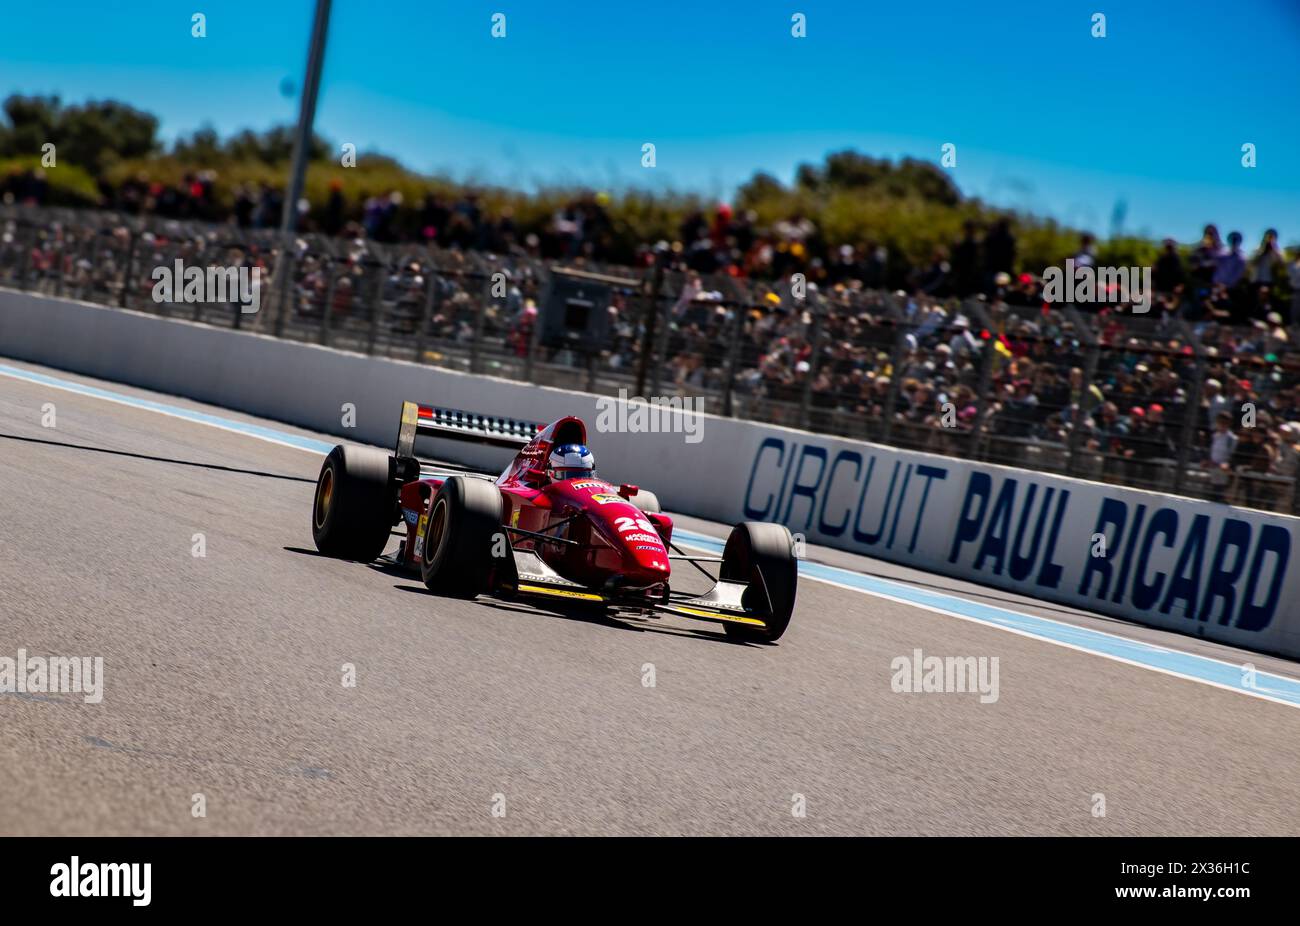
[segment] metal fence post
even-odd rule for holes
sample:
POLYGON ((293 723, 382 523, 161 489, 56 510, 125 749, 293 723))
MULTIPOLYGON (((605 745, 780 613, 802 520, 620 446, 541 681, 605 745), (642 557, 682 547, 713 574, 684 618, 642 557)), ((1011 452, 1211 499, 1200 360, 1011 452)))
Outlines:
MULTIPOLYGON (((196 249, 193 259, 193 264, 199 268, 200 272, 205 272, 205 257, 208 251, 208 242, 204 239, 202 245, 196 249)), ((203 320, 203 310, 206 302, 200 299, 195 301, 192 312, 192 320, 198 322, 203 320)), ((232 327, 239 327, 238 320, 239 310, 237 305, 236 310, 236 318, 232 323, 232 327)), ((231 294, 227 293, 228 301, 231 294)), ((205 294, 211 297, 211 292, 205 294)))
POLYGON ((662 310, 663 317, 662 323, 659 327, 649 356, 650 368, 650 392, 651 396, 660 394, 664 362, 668 360, 668 345, 670 332, 672 324, 672 305, 666 304, 660 310, 657 299, 655 305, 655 314, 656 318, 662 310))
POLYGON ((725 376, 722 414, 729 417, 734 417, 734 392, 739 363, 741 342, 744 336, 744 324, 748 309, 748 305, 736 304, 734 308, 734 328, 728 348, 726 372, 725 376))
POLYGON ((383 290, 386 276, 386 266, 381 262, 376 260, 371 271, 375 278, 370 303, 370 323, 367 338, 366 355, 374 355, 376 346, 382 303, 383 290))
MULTIPOLYGON (((230 318, 230 327, 236 330, 243 330, 243 306, 239 303, 238 296, 235 300, 235 309, 230 318)), ((240 268, 251 262, 246 258, 240 266, 240 268)), ((247 270, 252 274, 252 266, 247 270)), ((253 319, 253 325, 256 325, 256 319, 253 319)), ((261 286, 260 281, 257 285, 261 286)))
POLYGON ((801 391, 798 421, 801 427, 811 430, 810 415, 813 382, 816 377, 822 361, 821 352, 824 336, 822 317, 825 308, 820 298, 805 301, 805 305, 812 316, 811 327, 809 369, 801 391))
POLYGON ((91 274, 88 272, 82 277, 80 264, 84 259, 93 269, 94 263, 94 244, 97 235, 97 231, 91 231, 82 237, 79 248, 74 253, 74 280, 77 280, 76 298, 85 302, 90 282, 91 274))
POLYGON ((1067 475, 1075 475, 1079 470, 1079 450, 1083 439, 1085 419, 1089 414, 1085 407, 1087 399, 1091 396, 1090 390, 1094 384, 1101 349, 1099 344, 1089 344, 1085 356, 1085 365, 1081 393, 1077 413, 1071 423, 1071 430, 1069 438, 1065 471, 1067 475))
POLYGON ((539 348, 542 323, 542 312, 545 308, 546 295, 549 295, 553 275, 549 266, 544 266, 543 271, 545 280, 539 279, 539 291, 543 296, 542 303, 537 307, 537 311, 532 317, 532 322, 528 335, 524 368, 524 382, 535 383, 535 358, 539 348))
POLYGON ((294 288, 295 262, 295 253, 296 246, 291 237, 287 245, 283 247, 277 261, 275 276, 279 276, 281 284, 277 296, 277 307, 273 330, 275 337, 282 337, 285 329, 290 299, 290 293, 294 288))
POLYGON ((339 275, 332 259, 323 256, 322 266, 327 278, 326 290, 322 310, 320 334, 320 343, 324 346, 328 346, 330 338, 330 329, 332 321, 333 305, 339 275))
POLYGON ((36 249, 39 239, 39 233, 33 223, 32 230, 32 238, 30 246, 22 247, 19 268, 19 290, 25 292, 28 288, 28 278, 32 251, 36 249))
POLYGON ((646 306, 642 342, 636 377, 636 394, 644 397, 648 370, 655 348, 656 325, 658 314, 658 306, 663 283, 665 254, 656 252, 652 273, 643 290, 646 306))
POLYGON ((470 350, 470 373, 477 373, 481 372, 480 355, 480 348, 483 335, 485 315, 489 299, 493 298, 492 291, 492 275, 485 275, 484 292, 476 308, 470 350))
POLYGON ((133 229, 128 228, 128 242, 121 287, 119 295, 119 307, 128 308, 128 295, 132 285, 136 247, 139 236, 138 232, 133 229))
POLYGON ((884 407, 882 411, 881 443, 888 443, 892 432, 894 421, 894 414, 901 385, 900 380, 901 360, 908 326, 901 317, 896 320, 897 327, 890 362, 891 374, 884 407))
POLYGON ((997 353, 995 345, 995 336, 991 336, 989 340, 984 342, 980 359, 980 371, 976 391, 976 412, 968 439, 969 443, 968 453, 971 459, 987 459, 987 453, 981 454, 981 445, 988 423, 993 367, 997 353))
POLYGON ((54 295, 62 298, 64 285, 65 255, 67 246, 68 234, 65 228, 62 240, 57 242, 57 249, 55 259, 56 266, 55 266, 54 295))
POLYGON ((441 301, 440 297, 439 274, 438 268, 431 263, 427 272, 427 289, 423 315, 417 333, 415 362, 423 363, 428 334, 436 310, 441 301))
POLYGON ((1173 494, 1180 494, 1184 484, 1191 451, 1191 445, 1196 433, 1196 421, 1200 411, 1200 401, 1202 393, 1202 386, 1206 373, 1204 360, 1198 353, 1196 360, 1196 369, 1191 393, 1188 399, 1180 437, 1178 457, 1172 490, 1173 494))

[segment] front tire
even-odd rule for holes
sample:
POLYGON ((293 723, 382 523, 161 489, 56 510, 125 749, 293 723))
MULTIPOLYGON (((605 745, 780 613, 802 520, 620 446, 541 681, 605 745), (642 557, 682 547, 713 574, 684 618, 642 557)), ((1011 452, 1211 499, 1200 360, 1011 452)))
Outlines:
POLYGON ((764 619, 766 627, 758 628, 741 624, 723 624, 727 635, 736 640, 774 642, 786 631, 794 609, 798 575, 791 534, 783 525, 761 522, 744 522, 733 528, 724 549, 720 578, 749 584, 742 599, 745 607, 764 619))
MULTIPOLYGON (((424 543, 419 557, 422 580, 432 592, 452 597, 469 598, 490 591, 494 547, 499 535, 504 542, 504 529, 501 523, 502 500, 500 491, 493 482, 453 475, 445 481, 431 502, 425 526, 424 543)), ((510 549, 509 543, 502 543, 508 556, 510 549)))
POLYGON ((327 456, 320 471, 314 498, 312 524, 314 543, 322 554, 369 563, 381 555, 388 541, 397 503, 397 491, 392 475, 392 458, 385 452, 372 448, 338 445, 327 456))

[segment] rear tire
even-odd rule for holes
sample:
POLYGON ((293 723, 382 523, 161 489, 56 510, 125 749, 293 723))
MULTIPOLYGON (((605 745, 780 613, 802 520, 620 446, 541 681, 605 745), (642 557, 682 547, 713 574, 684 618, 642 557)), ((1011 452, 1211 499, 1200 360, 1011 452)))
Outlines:
POLYGON ((763 618, 768 626, 763 628, 731 623, 723 624, 727 635, 735 640, 774 642, 786 632, 794 608, 797 586, 797 561, 793 552, 793 540, 787 528, 779 524, 760 522, 744 522, 734 527, 724 548, 720 579, 749 583, 742 600, 745 607, 763 618))
POLYGON ((320 471, 314 498, 312 524, 314 541, 318 550, 326 555, 368 563, 381 555, 388 542, 397 502, 397 487, 392 477, 392 458, 384 452, 373 448, 338 445, 327 456, 320 471))
MULTIPOLYGON (((493 482, 453 475, 445 481, 430 504, 420 559, 421 577, 432 592, 452 597, 469 598, 489 591, 493 564, 493 547, 499 534, 504 540, 504 529, 501 523, 502 500, 500 491, 493 482)), ((509 556, 510 546, 506 542, 505 549, 509 556)))

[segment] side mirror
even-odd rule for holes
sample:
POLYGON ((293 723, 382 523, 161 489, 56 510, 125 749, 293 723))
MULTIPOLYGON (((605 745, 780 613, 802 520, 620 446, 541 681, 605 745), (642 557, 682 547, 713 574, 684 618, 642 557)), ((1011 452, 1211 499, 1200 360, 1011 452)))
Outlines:
POLYGON ((525 477, 534 481, 544 481, 546 478, 546 473, 545 469, 534 467, 530 467, 525 472, 525 477))
POLYGON ((630 499, 638 494, 639 490, 638 486, 631 484, 621 484, 618 491, 618 494, 626 499, 630 499))

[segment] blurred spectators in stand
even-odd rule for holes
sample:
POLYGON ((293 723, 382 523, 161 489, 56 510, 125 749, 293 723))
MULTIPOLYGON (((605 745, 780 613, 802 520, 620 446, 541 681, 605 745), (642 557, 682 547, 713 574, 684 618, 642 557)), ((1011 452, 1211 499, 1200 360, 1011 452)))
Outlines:
MULTIPOLYGON (((949 453, 986 453, 1005 462, 1063 457, 1071 445, 1098 457, 1096 476, 1167 487, 1180 458, 1213 480, 1215 496, 1265 504, 1280 490, 1265 476, 1295 476, 1300 435, 1300 355, 1291 326, 1300 321, 1300 248, 1285 257, 1273 228, 1248 255, 1236 230, 1222 243, 1217 225, 1207 223, 1197 244, 1184 250, 1167 238, 1153 261, 1154 310, 1142 316, 1118 301, 1063 307, 1044 302, 1042 278, 1021 261, 1013 221, 964 222, 958 239, 914 267, 873 240, 835 241, 800 211, 765 224, 751 211, 720 203, 687 214, 674 241, 647 243, 636 252, 644 268, 660 255, 665 272, 681 277, 668 304, 660 387, 680 393, 722 392, 734 353, 734 393, 742 412, 797 426, 804 402, 816 428, 881 440, 887 423, 891 442, 949 453), (793 273, 803 273, 808 295, 800 301, 791 294, 793 273), (907 286, 890 294, 883 287, 896 278, 907 286), (974 435, 990 443, 976 448, 962 442, 974 435), (1195 402, 1190 431, 1185 412, 1195 402)), ((370 298, 364 269, 375 243, 436 245, 438 254, 486 252, 519 261, 602 261, 615 234, 606 193, 581 192, 525 231, 508 208, 489 211, 476 191, 428 195, 407 204, 398 190, 369 190, 350 200, 336 179, 309 227, 339 241, 345 252, 331 310, 352 313, 370 298)), ((227 221, 251 232, 278 228, 284 204, 281 192, 267 183, 238 185, 225 213, 215 203, 216 173, 196 169, 172 185, 135 174, 105 193, 122 212, 178 220, 227 221)), ((487 316, 487 326, 514 356, 527 357, 537 317, 537 290, 516 290, 487 316)), ((49 230, 25 256, 33 274, 51 274, 62 260, 66 279, 78 283, 97 270, 95 261, 62 248, 66 230, 49 230)), ((604 360, 610 370, 634 370, 642 339, 639 300, 612 313, 614 338, 604 360)), ((405 334, 416 330, 429 268, 400 269, 384 289, 405 334)), ((450 277, 433 276, 450 290, 430 332, 462 339, 478 294, 450 277)), ((299 277, 301 311, 314 317, 322 311, 332 263, 310 257, 299 277)), ((39 205, 45 196, 43 173, 30 169, 3 177, 6 200, 39 205)), ((1085 233, 1072 257, 1078 265, 1099 262, 1097 241, 1085 233)), ((246 256, 266 267, 270 253, 246 256)))

